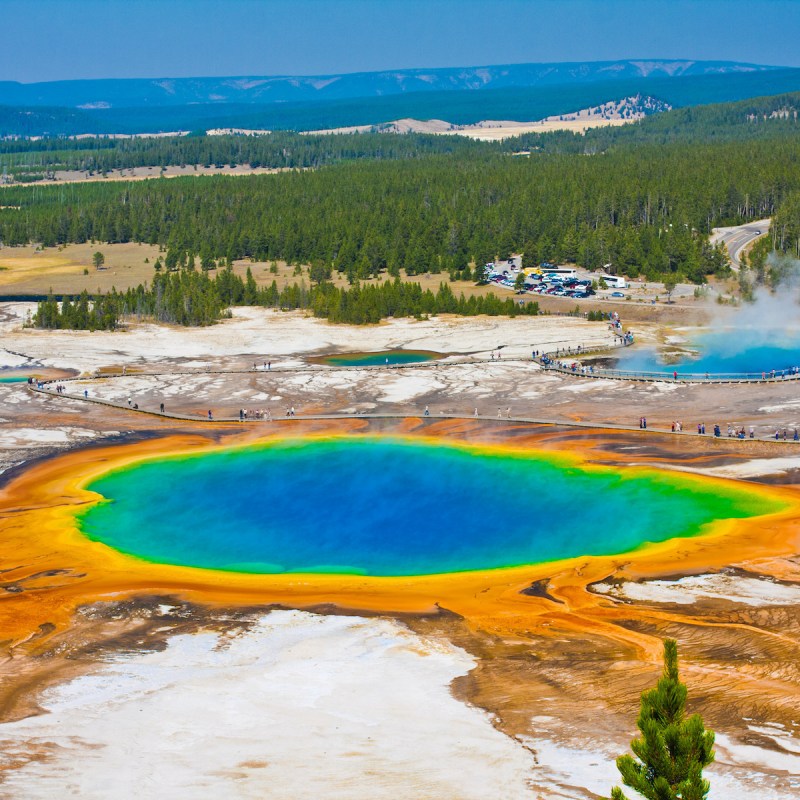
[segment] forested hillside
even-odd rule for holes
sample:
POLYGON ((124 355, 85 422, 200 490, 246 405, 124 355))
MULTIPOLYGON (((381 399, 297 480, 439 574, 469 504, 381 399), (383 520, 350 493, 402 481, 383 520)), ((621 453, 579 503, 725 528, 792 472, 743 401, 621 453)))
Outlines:
POLYGON ((683 108, 652 115, 629 125, 590 129, 583 135, 564 131, 539 134, 528 134, 505 141, 504 146, 513 150, 531 149, 537 152, 565 152, 596 154, 614 148, 644 144, 665 144, 673 142, 702 143, 728 142, 800 136, 800 91, 777 95, 755 98, 737 102, 683 108))
POLYGON ((609 263, 625 275, 683 276, 695 282, 724 267, 724 259, 705 242, 710 228, 771 215, 800 185, 800 138, 787 137, 735 143, 652 145, 615 149, 601 155, 545 154, 529 158, 459 152, 408 160, 341 163, 321 170, 235 178, 207 177, 106 184, 4 188, 0 224, 0 238, 5 244, 138 241, 162 245, 177 260, 195 254, 202 265, 246 257, 331 265, 354 280, 379 273, 455 271, 513 252, 524 252, 529 261, 573 261, 593 269, 609 263))

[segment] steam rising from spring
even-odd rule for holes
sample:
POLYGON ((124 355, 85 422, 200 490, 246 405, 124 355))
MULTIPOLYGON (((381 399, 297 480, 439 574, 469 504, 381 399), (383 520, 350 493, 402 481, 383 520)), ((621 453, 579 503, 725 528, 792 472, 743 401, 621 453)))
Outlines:
MULTIPOLYGON (((753 300, 732 308, 721 308, 710 324, 709 344, 713 340, 715 352, 720 355, 732 355, 745 352, 750 349, 766 346, 800 349, 800 260, 773 254, 768 257, 772 287, 760 286, 755 289, 753 300)), ((796 360, 800 363, 800 352, 796 360)))

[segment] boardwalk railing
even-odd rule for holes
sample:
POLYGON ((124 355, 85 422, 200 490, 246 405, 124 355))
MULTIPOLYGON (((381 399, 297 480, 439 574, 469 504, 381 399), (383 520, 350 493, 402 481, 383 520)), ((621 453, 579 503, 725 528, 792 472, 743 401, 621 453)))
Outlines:
MULTIPOLYGON (((576 421, 571 419, 522 416, 499 412, 497 415, 438 411, 421 413, 417 407, 391 412, 362 411, 351 413, 334 412, 330 413, 304 413, 269 416, 208 416, 200 414, 182 413, 150 407, 130 406, 119 401, 104 399, 97 396, 59 392, 55 386, 31 384, 27 386, 29 391, 70 400, 80 401, 144 415, 170 420, 211 424, 227 423, 265 425, 296 421, 318 421, 348 419, 399 419, 418 418, 434 422, 444 420, 461 420, 484 421, 601 430, 636 431, 643 435, 663 434, 668 433, 668 429, 649 426, 643 429, 637 426, 611 422, 576 421)), ((715 436, 713 431, 700 434, 691 429, 678 431, 672 430, 673 435, 703 438, 716 441, 767 442, 771 441, 798 446, 800 440, 794 440, 791 432, 784 429, 783 436, 768 434, 745 439, 728 435, 715 436)))
MULTIPOLYGON (((630 370, 605 368, 579 363, 580 359, 603 352, 597 348, 577 347, 538 355, 535 359, 543 369, 577 377, 649 382, 692 383, 758 383, 777 382, 800 379, 800 367, 760 372, 696 372, 690 372, 665 366, 664 370, 656 371, 630 370)), ((605 349, 613 349, 628 346, 623 344, 617 344, 605 349)))
POLYGON ((609 369, 580 366, 573 367, 568 363, 542 364, 543 369, 569 375, 588 378, 599 378, 645 382, 712 383, 766 383, 800 379, 800 372, 789 370, 761 373, 690 373, 678 371, 666 371, 662 372, 609 369))

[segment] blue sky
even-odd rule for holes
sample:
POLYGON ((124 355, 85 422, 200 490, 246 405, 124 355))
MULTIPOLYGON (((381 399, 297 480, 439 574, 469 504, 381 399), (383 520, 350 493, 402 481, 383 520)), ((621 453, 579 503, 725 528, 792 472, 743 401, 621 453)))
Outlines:
POLYGON ((0 0, 0 80, 36 81, 83 78, 295 74, 317 74, 403 68, 652 57, 742 61, 800 66, 800 0, 0 0))

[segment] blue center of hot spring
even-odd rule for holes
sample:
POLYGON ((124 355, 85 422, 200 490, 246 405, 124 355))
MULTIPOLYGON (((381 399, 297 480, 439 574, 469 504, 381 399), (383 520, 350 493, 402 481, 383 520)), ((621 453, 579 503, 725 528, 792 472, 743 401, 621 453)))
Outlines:
POLYGON ((246 572, 337 572, 389 576, 443 573, 530 564, 575 556, 626 552, 642 544, 695 534, 714 520, 759 514, 774 509, 773 501, 675 473, 577 466, 562 458, 417 441, 366 437, 298 440, 143 462, 106 474, 88 487, 108 499, 89 508, 80 519, 81 528, 92 539, 153 562, 246 572))

